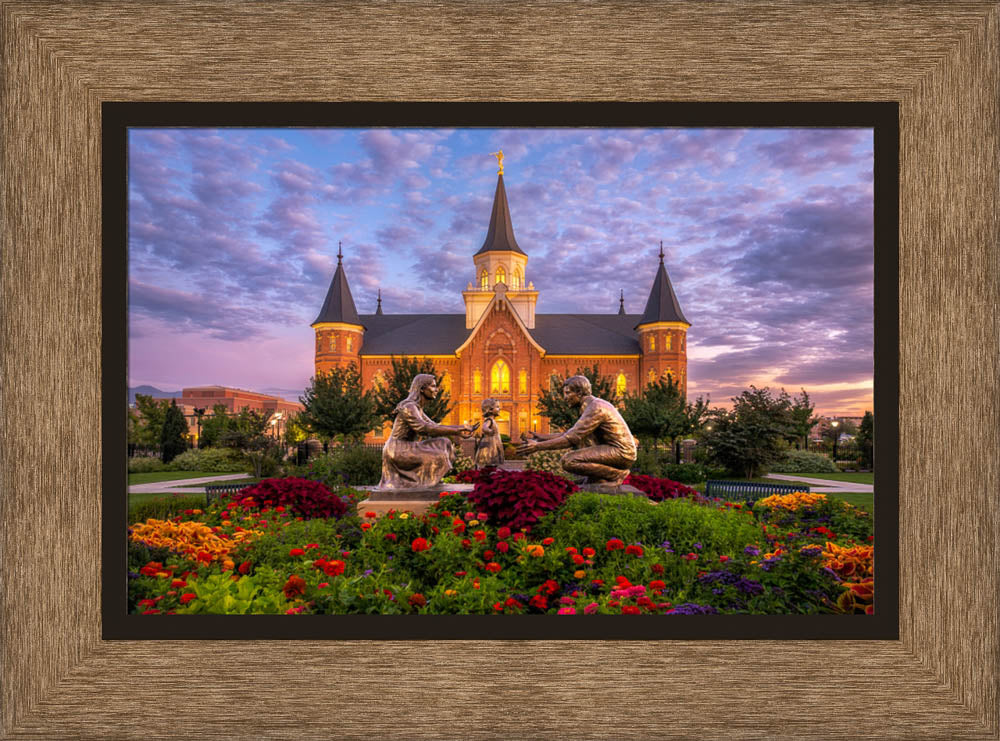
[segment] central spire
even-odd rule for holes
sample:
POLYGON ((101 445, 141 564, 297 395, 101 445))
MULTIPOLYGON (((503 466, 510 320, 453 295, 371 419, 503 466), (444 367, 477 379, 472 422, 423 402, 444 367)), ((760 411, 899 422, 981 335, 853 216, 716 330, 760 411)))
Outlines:
POLYGON ((502 170, 498 177, 490 223, 484 244, 476 254, 477 256, 490 251, 511 251, 521 254, 525 254, 515 240, 502 170))

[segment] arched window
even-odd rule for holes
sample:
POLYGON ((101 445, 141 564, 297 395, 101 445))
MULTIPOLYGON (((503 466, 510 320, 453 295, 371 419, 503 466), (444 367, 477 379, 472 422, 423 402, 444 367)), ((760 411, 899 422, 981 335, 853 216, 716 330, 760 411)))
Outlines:
POLYGON ((482 375, 480 370, 476 369, 473 373, 473 392, 478 394, 482 392, 482 375))
POLYGON ((523 276, 520 267, 515 267, 512 277, 512 285, 513 289, 518 290, 522 289, 523 283, 523 276))
POLYGON ((527 374, 526 370, 519 370, 519 381, 518 385, 519 389, 519 393, 523 394, 527 394, 527 374))
POLYGON ((648 382, 651 384, 656 382, 657 378, 657 374, 655 370, 651 369, 648 373, 648 382))
POLYGON ((627 380, 625 374, 620 372, 617 377, 616 382, 616 392, 618 396, 622 396, 626 393, 627 387, 627 380))
POLYGON ((375 388, 381 388, 384 386, 385 382, 383 371, 379 370, 373 375, 372 383, 375 388))
POLYGON ((649 351, 654 352, 656 348, 655 335, 651 334, 649 337, 649 351))
POLYGON ((442 377, 441 388, 446 392, 450 393, 451 389, 451 377, 449 373, 445 372, 442 377))
POLYGON ((334 352, 336 351, 336 336, 331 334, 329 340, 329 351, 334 352))
POLYGON ((488 275, 488 271, 484 268, 480 274, 480 289, 488 289, 488 283, 489 279, 488 275))
POLYGON ((672 346, 672 334, 668 333, 665 338, 665 350, 671 350, 672 346))
POLYGON ((505 270, 502 266, 498 266, 496 272, 496 278, 495 283, 500 283, 502 282, 506 284, 506 274, 505 270))
POLYGON ((510 370, 507 364, 502 360, 497 360, 493 366, 491 372, 491 393, 499 393, 506 394, 510 393, 510 370))
POLYGON ((346 351, 349 353, 353 351, 353 337, 350 335, 348 335, 345 342, 346 346, 346 351))

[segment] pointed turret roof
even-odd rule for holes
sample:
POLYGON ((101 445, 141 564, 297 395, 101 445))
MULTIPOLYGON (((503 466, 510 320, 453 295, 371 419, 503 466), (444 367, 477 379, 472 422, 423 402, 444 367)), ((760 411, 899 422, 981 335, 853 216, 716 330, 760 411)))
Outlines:
POLYGON ((683 314, 663 262, 664 255, 661 241, 659 257, 660 262, 642 318, 636 327, 649 323, 660 322, 682 322, 686 324, 690 324, 683 314))
POLYGON ((624 296, 623 289, 621 289, 620 300, 620 305, 618 313, 620 315, 624 315, 626 314, 624 306, 624 296))
POLYGON ((498 177, 490 223, 485 242, 475 255, 479 255, 489 251, 510 251, 525 254, 520 248, 515 240, 502 172, 498 177))
POLYGON ((338 261, 337 268, 330 285, 325 301, 319 314, 312 324, 331 322, 338 322, 363 326, 356 310, 355 304, 349 288, 345 272, 342 263, 342 250, 338 242, 338 261))

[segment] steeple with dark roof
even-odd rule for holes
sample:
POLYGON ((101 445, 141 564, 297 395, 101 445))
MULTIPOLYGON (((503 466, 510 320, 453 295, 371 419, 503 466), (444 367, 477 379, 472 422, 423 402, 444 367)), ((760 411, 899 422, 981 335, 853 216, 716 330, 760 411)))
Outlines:
POLYGON ((663 261, 664 256, 661 240, 659 257, 660 262, 644 312, 640 321, 636 326, 658 322, 682 322, 686 324, 690 324, 683 314, 667 273, 663 261))
POLYGON ((380 288, 378 290, 376 315, 383 315, 382 304, 381 293, 380 288))
POLYGON ((624 306, 624 296, 623 289, 621 289, 620 300, 620 305, 618 315, 624 315, 626 314, 624 306))
POLYGON ((345 272, 342 263, 342 249, 338 241, 338 265, 330 285, 325 301, 319 314, 312 324, 332 322, 351 324, 359 326, 363 326, 356 310, 355 304, 349 288, 345 272))
POLYGON ((515 240, 507 197, 504 184, 503 174, 499 173, 490 222, 485 242, 475 256, 492 251, 511 251, 521 254, 525 254, 515 240))

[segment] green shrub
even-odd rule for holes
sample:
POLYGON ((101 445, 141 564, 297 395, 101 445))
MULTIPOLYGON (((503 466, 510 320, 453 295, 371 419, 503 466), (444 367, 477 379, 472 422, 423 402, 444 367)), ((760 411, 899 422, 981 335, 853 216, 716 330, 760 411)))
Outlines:
POLYGON ((672 457, 670 451, 661 450, 646 444, 638 446, 636 461, 630 466, 633 473, 660 478, 665 476, 665 467, 671 463, 672 457))
POLYGON ((474 468, 474 463, 472 458, 459 454, 457 454, 451 471, 452 475, 474 468))
POLYGON ((381 480, 382 450, 375 448, 370 448, 360 445, 352 445, 343 447, 331 448, 330 453, 319 455, 310 459, 306 465, 294 469, 295 475, 321 482, 331 489, 336 489, 344 485, 355 486, 376 485, 381 480))
POLYGON ((680 464, 669 464, 664 467, 664 478, 681 483, 688 484, 704 481, 708 478, 706 474, 706 470, 703 465, 696 463, 684 463, 680 464))
POLYGON ((205 495, 198 495, 167 494, 160 498, 143 501, 129 507, 129 523, 145 522, 148 518, 165 519, 183 513, 186 509, 205 508, 205 495))
POLYGON ((170 470, 187 471, 201 471, 215 473, 244 472, 246 465, 237 451, 225 448, 204 448, 188 450, 174 458, 169 468, 170 470))
POLYGON ((565 451, 559 450, 539 451, 527 457, 526 469, 533 471, 542 471, 569 478, 569 474, 561 467, 561 460, 565 451))
POLYGON ((128 460, 128 473, 144 473, 159 472, 169 470, 168 466, 162 462, 159 458, 145 457, 133 457, 128 460))
POLYGON ((769 467, 770 472, 781 473, 835 473, 839 470, 832 460, 826 456, 815 452, 803 450, 788 450, 783 458, 769 467))

